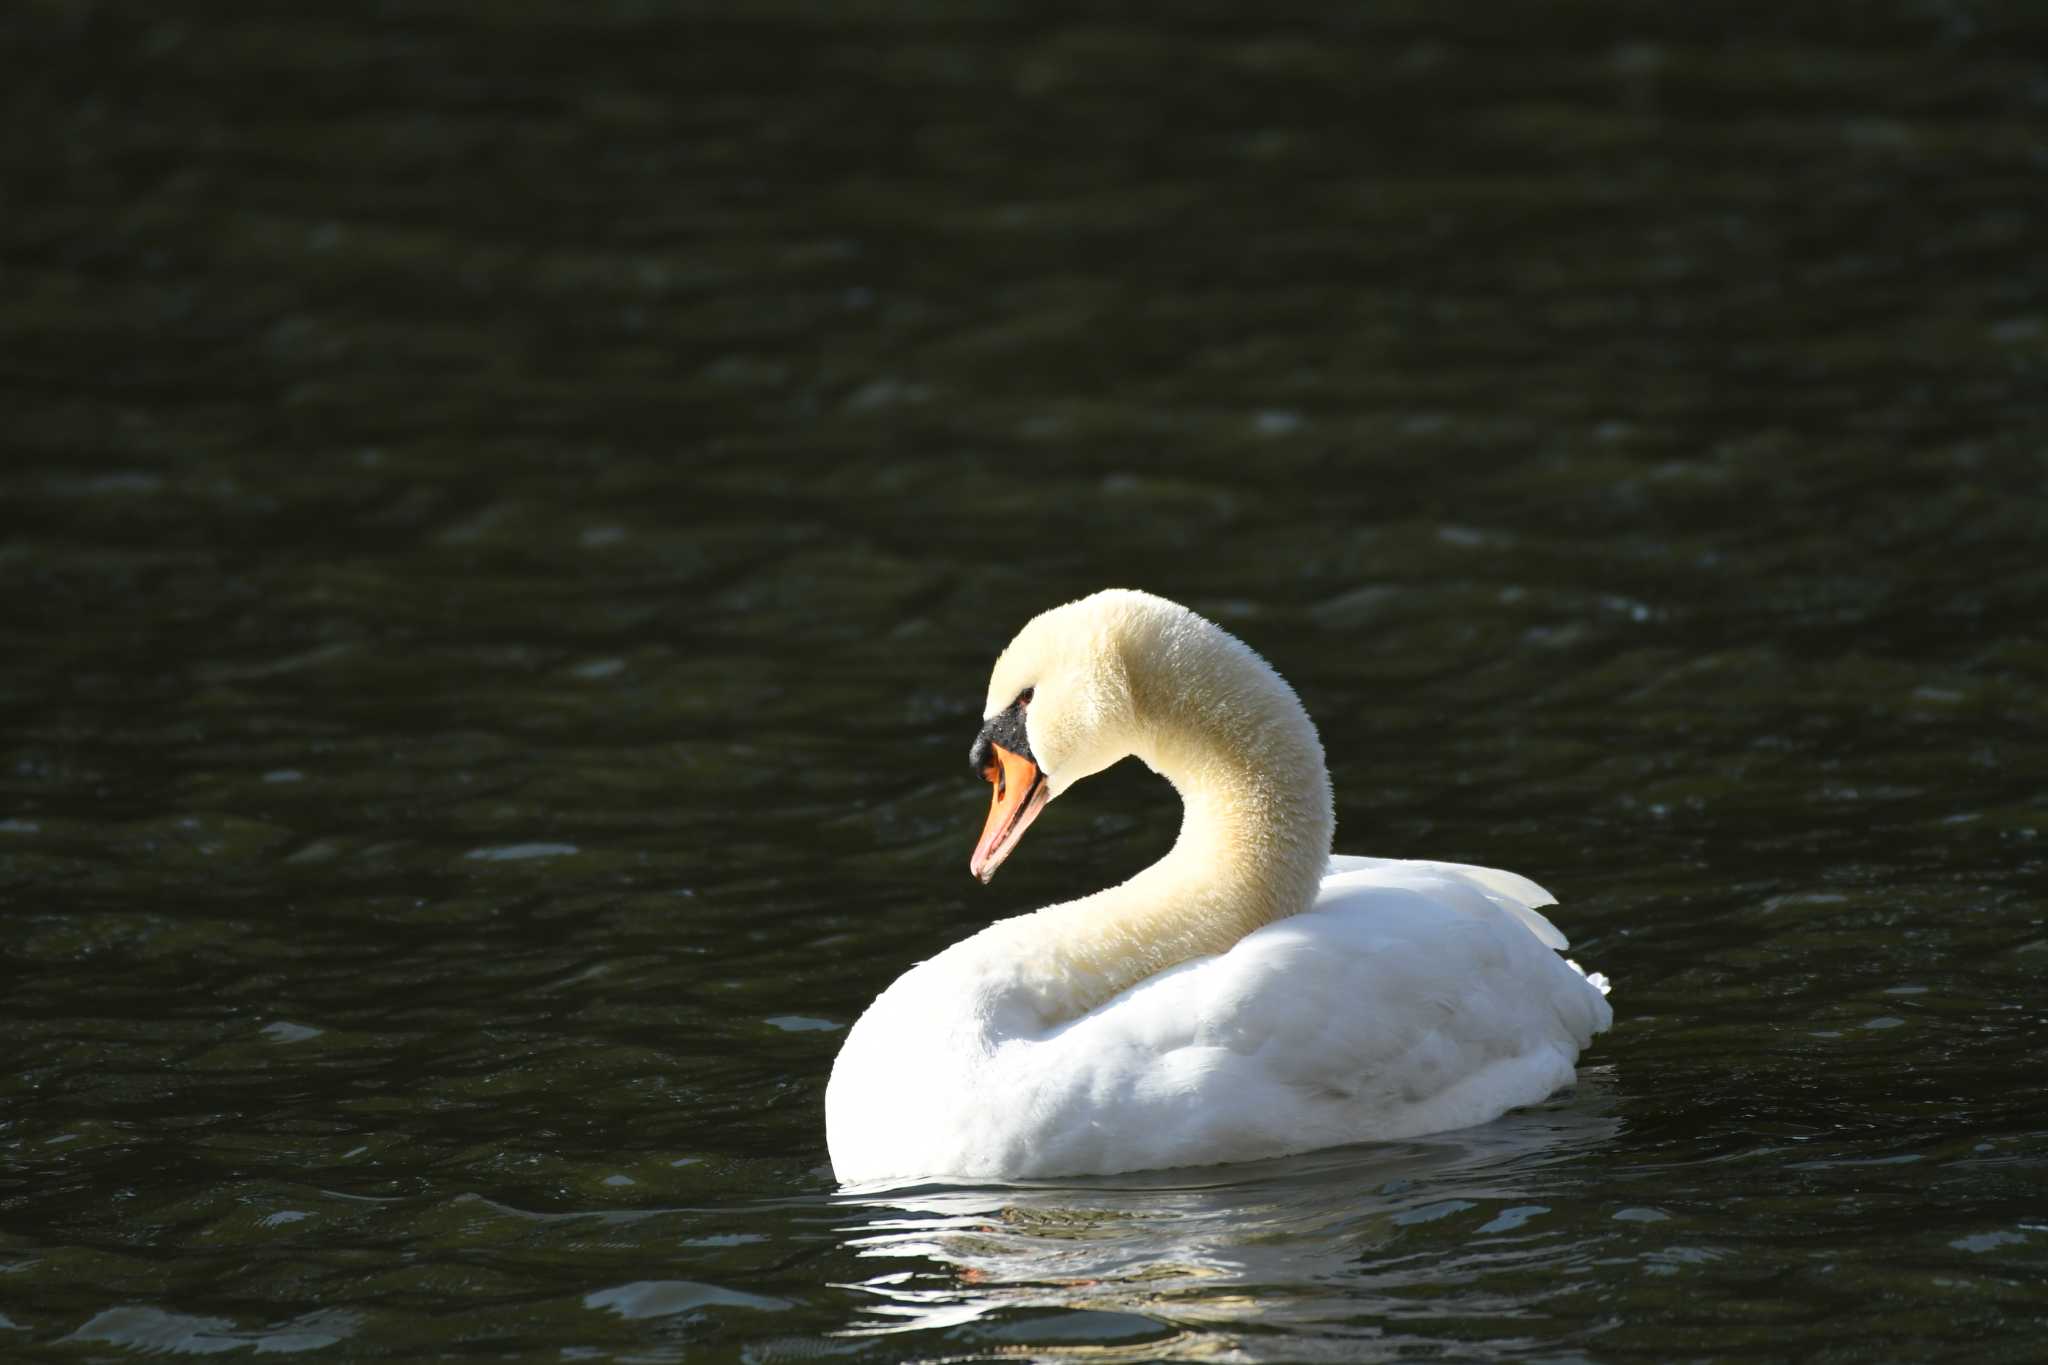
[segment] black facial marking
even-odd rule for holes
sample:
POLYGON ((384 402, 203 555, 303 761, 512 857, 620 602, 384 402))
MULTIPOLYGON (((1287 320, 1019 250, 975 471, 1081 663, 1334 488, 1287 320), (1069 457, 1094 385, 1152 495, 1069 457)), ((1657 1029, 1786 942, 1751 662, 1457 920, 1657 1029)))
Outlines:
POLYGON ((1031 753, 1025 727, 1025 710, 1032 696, 1032 689, 1026 689, 1012 705, 985 722, 970 751, 970 763, 977 776, 986 776, 995 763, 993 746, 998 745, 1022 757, 1036 761, 1031 753))

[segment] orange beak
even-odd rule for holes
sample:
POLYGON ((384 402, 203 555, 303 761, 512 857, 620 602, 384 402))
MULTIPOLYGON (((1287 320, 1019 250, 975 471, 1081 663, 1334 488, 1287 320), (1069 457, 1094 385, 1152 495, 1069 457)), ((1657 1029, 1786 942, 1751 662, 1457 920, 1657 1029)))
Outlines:
POLYGON ((992 804, 983 832, 970 860, 970 871, 985 884, 1013 849, 1025 830, 1049 799, 1049 789, 1040 768, 1031 760, 998 745, 991 745, 992 759, 982 774, 993 786, 992 804))

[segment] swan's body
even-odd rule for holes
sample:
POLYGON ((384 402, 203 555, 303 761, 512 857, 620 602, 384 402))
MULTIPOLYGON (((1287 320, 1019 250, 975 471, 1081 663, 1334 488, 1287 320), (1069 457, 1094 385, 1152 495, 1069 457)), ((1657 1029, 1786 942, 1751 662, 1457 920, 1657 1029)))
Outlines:
POLYGON ((988 876, 1044 801, 1129 753, 1172 780, 1187 804, 1181 836, 1168 856, 1119 887, 994 924, 899 977, 856 1022, 835 1064, 825 1103, 834 1171, 842 1181, 1042 1177, 1255 1159, 1361 1140, 1401 1138, 1481 1123, 1571 1083, 1577 1052, 1612 1021, 1603 989, 1555 954, 1566 942, 1539 912, 1550 896, 1516 874, 1459 865, 1329 856, 1333 809, 1320 744, 1294 693, 1242 643, 1186 609, 1142 593, 1106 592, 1046 613, 1029 624, 996 665, 981 745, 998 796, 974 868, 988 876))

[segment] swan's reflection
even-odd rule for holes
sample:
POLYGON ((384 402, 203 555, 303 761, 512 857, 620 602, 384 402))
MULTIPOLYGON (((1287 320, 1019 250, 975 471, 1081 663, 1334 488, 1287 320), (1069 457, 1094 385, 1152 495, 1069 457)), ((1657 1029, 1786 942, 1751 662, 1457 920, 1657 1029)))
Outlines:
MULTIPOLYGON (((1406 1142, 1338 1149, 1255 1164, 1142 1173, 1049 1185, 843 1193, 841 1235, 859 1256, 892 1263, 889 1269, 851 1286, 872 1302, 848 1335, 872 1336, 963 1327, 1008 1309, 1086 1312, 1068 1350, 1101 1356, 1103 1339, 1143 1332, 1146 1359, 1230 1354, 1250 1344, 1217 1331, 1287 1332, 1288 1350, 1299 1351, 1303 1328, 1318 1336, 1385 1339, 1384 1319, 1428 1310, 1411 1291, 1421 1282, 1469 1299, 1443 1311, 1486 1314, 1499 1293, 1477 1283, 1522 1261, 1553 1258, 1559 1249, 1542 1224, 1552 1205, 1575 1197, 1586 1153, 1605 1145, 1621 1128, 1603 1077, 1587 1073, 1573 1095, 1474 1129, 1406 1142)), ((1061 1347, 1034 1333, 1035 1353, 1061 1355, 1061 1347)))

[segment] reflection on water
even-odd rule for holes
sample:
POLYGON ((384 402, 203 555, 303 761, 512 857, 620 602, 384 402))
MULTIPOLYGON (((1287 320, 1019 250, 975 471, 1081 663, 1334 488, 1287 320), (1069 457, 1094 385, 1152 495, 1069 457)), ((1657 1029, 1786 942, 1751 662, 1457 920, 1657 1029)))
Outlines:
POLYGON ((958 1328, 997 1314, 1044 1356, 1067 1354, 1029 1310, 1087 1313, 1085 1356, 1098 1355, 1098 1342, 1141 1338, 1148 1354, 1214 1356, 1221 1332, 1251 1359, 1267 1354, 1239 1333, 1272 1335, 1279 1355, 1313 1352, 1313 1343, 1370 1341, 1393 1353, 1412 1346, 1387 1325, 1419 1312, 1509 1318, 1540 1299, 1561 1270, 1554 1259, 1569 1235, 1549 1225, 1556 1207, 1585 1199, 1584 1171, 1571 1168, 1622 1131, 1607 1081, 1597 1070, 1570 1095, 1473 1130, 1409 1142, 1334 1150, 1254 1164, 1150 1173, 1053 1186, 923 1190, 842 1197, 834 1207, 860 1213, 840 1230, 862 1260, 880 1260, 891 1267, 849 1286, 872 1298, 848 1336, 889 1336, 958 1328), (1474 1287, 1518 1280, 1529 1286, 1522 1295, 1474 1287), (940 1271, 902 1269, 905 1259, 929 1262, 940 1271))
POLYGON ((251 1348, 258 1354, 292 1354, 319 1350, 346 1340, 360 1323, 361 1314, 344 1311, 317 1311, 292 1321, 257 1330, 240 1329, 229 1319, 166 1312, 149 1306, 132 1306, 101 1311, 63 1341, 67 1343, 108 1345, 143 1354, 211 1355, 251 1348))

